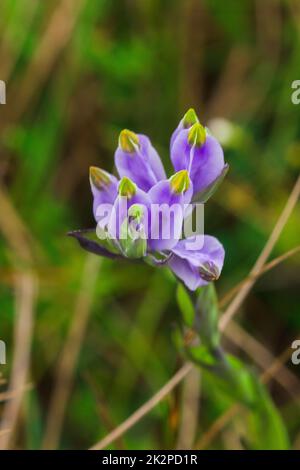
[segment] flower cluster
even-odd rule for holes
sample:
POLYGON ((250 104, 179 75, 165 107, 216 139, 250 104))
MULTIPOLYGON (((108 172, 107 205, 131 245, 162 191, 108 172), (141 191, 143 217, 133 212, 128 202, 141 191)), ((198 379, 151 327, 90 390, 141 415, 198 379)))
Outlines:
MULTIPOLYGON (((90 167, 90 181, 93 197, 93 211, 97 226, 98 239, 94 240, 86 237, 86 231, 71 232, 85 249, 104 256, 113 257, 141 258, 156 265, 166 264, 191 291, 219 277, 224 262, 224 250, 220 242, 212 236, 202 235, 201 247, 197 249, 191 247, 198 235, 182 239, 182 230, 188 206, 193 208, 196 203, 205 203, 223 179, 228 169, 225 163, 222 149, 218 141, 210 134, 209 130, 201 125, 194 110, 190 109, 186 113, 171 137, 170 148, 170 155, 175 172, 171 177, 167 178, 161 159, 147 136, 124 129, 120 134, 118 146, 115 153, 115 165, 120 179, 97 167, 90 167), (169 236, 164 236, 164 213, 155 219, 151 208, 158 205, 173 209, 169 236), (108 208, 104 219, 101 208, 108 208)), ((170 213, 167 221, 170 225, 170 213)))

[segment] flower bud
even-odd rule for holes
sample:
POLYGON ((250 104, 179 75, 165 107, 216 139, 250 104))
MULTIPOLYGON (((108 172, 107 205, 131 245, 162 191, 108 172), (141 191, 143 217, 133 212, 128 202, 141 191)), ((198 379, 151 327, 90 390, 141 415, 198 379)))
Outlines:
POLYGON ((128 216, 122 224, 121 229, 121 236, 119 242, 123 253, 126 257, 133 258, 140 258, 146 256, 147 246, 147 240, 145 228, 144 223, 144 210, 142 205, 138 204, 134 204, 129 208, 128 212, 128 216))
POLYGON ((125 129, 123 130, 122 130, 119 136, 119 144, 121 148, 124 152, 130 153, 134 153, 139 145, 139 139, 137 135, 133 132, 129 130, 125 129))
POLYGON ((194 145, 198 147, 200 147, 205 143, 206 139, 206 131, 204 127, 198 122, 197 121, 190 129, 188 133, 188 142, 190 145, 194 145))
POLYGON ((130 199, 132 197, 136 194, 137 187, 129 178, 125 177, 123 177, 120 182, 119 185, 118 191, 120 196, 126 197, 130 199))
POLYGON ((192 108, 190 108, 185 114, 182 120, 183 127, 187 129, 194 125, 194 124, 199 122, 197 115, 194 109, 192 108))
POLYGON ((91 184, 95 186, 96 188, 100 190, 104 188, 104 187, 108 187, 111 183, 110 175, 108 173, 101 169, 97 167, 91 166, 89 170, 91 184))
POLYGON ((190 181, 189 177, 188 172, 187 170, 183 170, 179 171, 174 175, 170 178, 170 185, 173 192, 177 194, 181 194, 187 191, 190 185, 190 181))
POLYGON ((133 220, 139 223, 142 221, 144 215, 144 211, 142 205, 138 204, 133 204, 128 210, 128 215, 130 220, 133 220))

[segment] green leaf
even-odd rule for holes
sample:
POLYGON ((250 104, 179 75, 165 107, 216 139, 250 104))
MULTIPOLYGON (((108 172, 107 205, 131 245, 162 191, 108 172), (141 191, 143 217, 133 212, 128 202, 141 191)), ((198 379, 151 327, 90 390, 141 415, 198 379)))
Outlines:
POLYGON ((249 407, 254 406, 257 400, 257 396, 255 383, 257 379, 256 378, 253 372, 248 370, 246 366, 237 358, 231 355, 227 354, 226 359, 229 367, 228 372, 228 378, 232 388, 233 394, 240 402, 249 407))
POLYGON ((218 320, 219 315, 218 302, 215 287, 213 283, 211 283, 198 289, 197 294, 198 294, 196 306, 196 317, 195 319, 196 329, 200 337, 202 342, 212 348, 214 348, 219 345, 219 341, 218 320))
MULTIPOLYGON (((227 408, 238 402, 245 407, 241 415, 241 425, 246 423, 246 427, 242 432, 242 436, 245 442, 247 448, 259 450, 271 450, 288 449, 290 446, 287 432, 281 417, 272 400, 267 389, 260 381, 257 375, 252 371, 247 369, 240 360, 232 356, 227 355, 226 358, 227 367, 221 367, 217 370, 211 371, 208 369, 203 375, 207 384, 207 388, 211 399, 217 403, 227 403, 227 408)), ((202 353, 201 362, 206 358, 202 353)), ((238 414, 235 419, 239 418, 241 414, 238 414)))
POLYGON ((237 358, 228 355, 227 360, 230 367, 230 374, 231 378, 227 383, 229 394, 231 389, 232 396, 234 396, 244 405, 248 408, 247 423, 248 421, 246 440, 248 444, 249 448, 270 450, 273 449, 287 449, 289 445, 287 433, 282 420, 266 388, 260 381, 257 375, 252 371, 247 369, 243 363, 237 358))
POLYGON ((217 366, 217 362, 216 358, 213 354, 205 345, 201 344, 200 345, 194 346, 189 346, 189 347, 185 349, 188 354, 189 359, 199 365, 207 368, 211 368, 217 366))
POLYGON ((254 383, 256 387, 256 398, 257 396, 256 406, 248 416, 248 431, 249 447, 253 449, 262 450, 286 450, 290 448, 288 434, 282 419, 267 390, 259 381, 255 376, 254 383))
POLYGON ((216 354, 212 353, 215 359, 214 362, 214 369, 209 371, 214 384, 213 386, 218 389, 219 393, 233 404, 234 403, 238 402, 244 405, 250 409, 250 408, 254 407, 257 399, 255 388, 253 382, 252 372, 248 370, 239 360, 231 356, 223 355, 221 350, 216 354))
POLYGON ((195 314, 195 309, 193 303, 189 294, 186 289, 182 284, 178 284, 176 296, 177 298, 177 302, 182 315, 183 321, 186 327, 192 328, 194 324, 195 314))

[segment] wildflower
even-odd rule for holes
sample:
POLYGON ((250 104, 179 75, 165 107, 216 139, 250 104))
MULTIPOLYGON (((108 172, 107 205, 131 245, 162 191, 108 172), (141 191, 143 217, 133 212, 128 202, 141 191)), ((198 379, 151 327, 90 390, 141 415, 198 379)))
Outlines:
POLYGON ((180 131, 184 129, 188 129, 194 125, 195 124, 199 122, 198 117, 194 109, 190 108, 185 114, 179 123, 177 127, 173 133, 171 137, 170 145, 170 149, 171 151, 174 142, 180 131))
POLYGON ((200 123, 194 110, 190 109, 184 116, 171 138, 171 158, 176 172, 168 179, 160 158, 147 136, 127 130, 120 132, 118 147, 115 153, 115 163, 120 179, 97 167, 90 167, 90 181, 93 198, 93 211, 97 226, 98 241, 91 231, 76 231, 69 234, 77 238, 82 247, 89 251, 112 258, 128 258, 141 259, 156 265, 166 264, 182 282, 191 290, 215 280, 219 277, 224 262, 224 250, 220 242, 212 236, 197 236, 182 239, 184 221, 187 216, 187 205, 196 200, 207 200, 226 173, 227 167, 224 162, 223 152, 220 145, 200 123))
POLYGON ((188 170, 194 186, 194 196, 204 191, 224 175, 227 168, 224 161, 224 157, 222 148, 218 141, 210 134, 207 129, 197 122, 191 127, 187 129, 182 129, 175 138, 171 150, 171 159, 175 170, 178 171, 184 169, 188 170))
POLYGON ((194 237, 184 240, 180 240, 173 250, 174 255, 170 259, 168 263, 170 267, 177 277, 181 279, 190 290, 194 290, 199 287, 205 285, 214 280, 218 279, 222 269, 224 260, 225 252, 223 247, 217 239, 211 236, 205 235, 203 246, 200 250, 196 251, 188 249, 188 243, 194 242, 194 237))
POLYGON ((97 167, 90 167, 90 181, 91 189, 93 196, 93 209, 94 217, 98 223, 97 208, 103 204, 112 204, 116 198, 117 194, 118 181, 116 177, 105 171, 97 167))
POLYGON ((140 134, 136 134, 133 132, 125 129, 120 134, 118 147, 115 153, 115 164, 120 177, 124 177, 125 176, 132 179, 132 181, 138 185, 140 189, 147 191, 156 183, 161 180, 166 178, 166 176, 162 163, 158 154, 152 145, 149 138, 147 136, 140 134))

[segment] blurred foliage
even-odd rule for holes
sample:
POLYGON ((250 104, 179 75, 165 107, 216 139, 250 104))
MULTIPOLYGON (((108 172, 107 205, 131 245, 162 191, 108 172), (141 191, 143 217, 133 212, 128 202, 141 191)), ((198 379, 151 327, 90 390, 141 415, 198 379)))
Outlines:
MULTIPOLYGON (((94 226, 88 177, 88 166, 95 165, 111 170, 119 131, 125 127, 149 135, 170 172, 169 137, 185 110, 193 105, 205 124, 222 139, 230 170, 225 181, 206 207, 206 231, 220 238, 226 249, 225 268, 216 286, 220 296, 246 276, 262 248, 291 190, 300 168, 300 108, 291 103, 291 82, 299 78, 300 52, 300 10, 296 0, 225 1, 212 0, 54 0, 50 2, 19 0, 2 0, 0 20, 0 79, 7 83, 7 104, 0 107, 0 186, 24 231, 33 257, 33 268, 38 277, 38 299, 35 317, 30 378, 33 388, 27 392, 16 434, 16 446, 23 448, 40 448, 43 443, 57 370, 70 327, 75 320, 88 259, 86 254, 66 234, 68 230, 94 226)), ((166 382, 183 360, 176 353, 172 332, 178 319, 175 281, 166 270, 105 260, 92 268, 94 287, 86 332, 83 337, 59 442, 59 448, 87 448, 124 419, 166 382)), ((259 280, 242 308, 241 325, 276 355, 280 354, 300 333, 299 296, 299 255, 279 266, 259 280)), ((13 330, 15 319, 15 272, 21 264, 14 242, 18 243, 18 226, 5 205, 0 208, 0 338, 7 342, 8 364, 0 369, 4 378, 9 377, 13 360, 13 330)), ((174 448, 180 424, 180 387, 113 445, 119 448, 174 448)), ((214 381, 204 375, 197 438, 201 436, 229 405, 226 398, 214 393, 214 381)), ((287 392, 272 381, 270 390, 277 408, 281 412, 292 443, 299 448, 300 407, 287 392)), ((298 207, 288 222, 273 254, 278 255, 299 244, 300 220, 298 207)), ((226 448, 229 444, 224 432, 211 444, 211 448, 226 448)), ((230 343, 225 347, 244 358, 244 353, 230 343)), ((300 379, 299 367, 288 365, 300 379)), ((233 420, 232 429, 239 435, 239 425, 233 420)))

